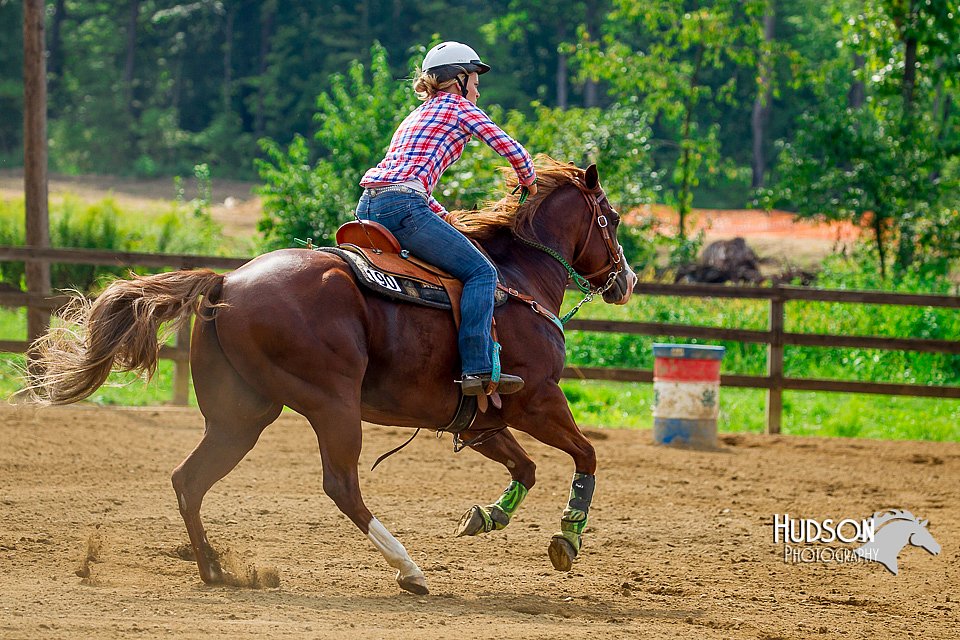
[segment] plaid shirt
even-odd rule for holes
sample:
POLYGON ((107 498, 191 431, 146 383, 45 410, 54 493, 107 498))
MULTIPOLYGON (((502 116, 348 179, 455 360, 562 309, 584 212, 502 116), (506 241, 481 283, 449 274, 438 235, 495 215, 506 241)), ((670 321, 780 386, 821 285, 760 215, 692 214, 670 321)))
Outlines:
POLYGON ((432 193, 443 172, 460 157, 467 142, 475 135, 510 162, 516 171, 520 182, 529 186, 535 179, 533 162, 529 154, 522 146, 503 131, 479 108, 462 96, 441 92, 436 96, 426 101, 407 116, 396 131, 384 159, 375 167, 367 171, 360 182, 361 187, 369 187, 402 183, 415 180, 420 182, 429 194, 429 207, 441 216, 447 214, 442 205, 433 198, 432 193))

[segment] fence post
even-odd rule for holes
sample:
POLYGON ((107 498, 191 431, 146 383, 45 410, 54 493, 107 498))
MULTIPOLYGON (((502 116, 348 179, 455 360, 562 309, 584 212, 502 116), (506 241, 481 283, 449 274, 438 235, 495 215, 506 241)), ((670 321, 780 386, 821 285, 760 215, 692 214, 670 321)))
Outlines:
POLYGON ((770 337, 767 353, 767 374, 770 384, 767 394, 767 434, 777 434, 781 432, 784 345, 785 301, 777 285, 774 289, 775 295, 771 298, 769 323, 770 337))
POLYGON ((179 406, 187 406, 189 401, 190 366, 189 359, 191 328, 192 323, 188 320, 179 328, 176 338, 176 346, 177 356, 175 360, 174 377, 174 389, 173 404, 179 406))

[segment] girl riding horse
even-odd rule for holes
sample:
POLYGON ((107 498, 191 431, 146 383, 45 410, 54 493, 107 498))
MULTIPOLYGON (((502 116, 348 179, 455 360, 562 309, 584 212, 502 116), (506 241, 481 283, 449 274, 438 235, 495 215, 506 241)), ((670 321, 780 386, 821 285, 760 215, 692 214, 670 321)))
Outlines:
POLYGON ((384 159, 364 175, 360 183, 365 188, 357 207, 358 218, 379 222, 394 234, 403 248, 453 275, 462 282, 461 311, 462 316, 458 340, 462 374, 459 382, 463 395, 481 395, 495 390, 502 394, 516 393, 524 386, 519 376, 500 372, 498 380, 493 372, 498 360, 499 345, 494 343, 491 333, 497 277, 495 268, 468 239, 445 222, 447 212, 431 194, 443 172, 460 157, 471 136, 477 136, 512 164, 522 185, 531 195, 537 192, 536 177, 531 157, 523 147, 494 124, 476 104, 479 95, 479 75, 491 70, 469 46, 455 42, 444 42, 432 48, 426 55, 414 81, 414 90, 423 103, 406 117, 395 133, 384 159))

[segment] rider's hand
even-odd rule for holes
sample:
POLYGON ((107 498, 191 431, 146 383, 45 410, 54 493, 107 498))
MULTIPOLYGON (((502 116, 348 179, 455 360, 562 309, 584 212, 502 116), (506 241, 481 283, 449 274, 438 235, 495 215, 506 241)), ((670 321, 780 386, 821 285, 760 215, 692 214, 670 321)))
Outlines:
POLYGON ((534 183, 526 187, 530 196, 532 196, 537 194, 537 185, 535 181, 534 183))

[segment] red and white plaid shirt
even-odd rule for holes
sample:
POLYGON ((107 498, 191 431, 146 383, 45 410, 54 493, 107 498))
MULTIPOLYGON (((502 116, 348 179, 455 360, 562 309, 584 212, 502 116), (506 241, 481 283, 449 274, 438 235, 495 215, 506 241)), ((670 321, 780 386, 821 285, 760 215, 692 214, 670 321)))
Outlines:
POLYGON ((384 158, 377 166, 367 171, 359 183, 364 188, 417 180, 427 191, 430 209, 442 216, 447 213, 442 205, 433 198, 432 193, 443 172, 460 157, 467 142, 475 135, 510 162, 516 171, 521 184, 530 185, 536 180, 532 158, 522 146, 503 131, 478 107, 461 95, 441 92, 412 111, 399 126, 384 158))

